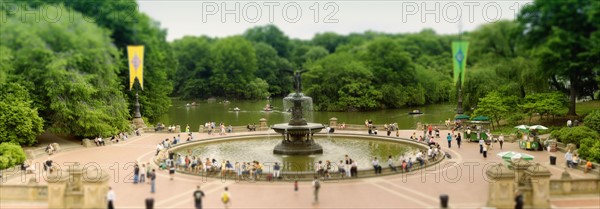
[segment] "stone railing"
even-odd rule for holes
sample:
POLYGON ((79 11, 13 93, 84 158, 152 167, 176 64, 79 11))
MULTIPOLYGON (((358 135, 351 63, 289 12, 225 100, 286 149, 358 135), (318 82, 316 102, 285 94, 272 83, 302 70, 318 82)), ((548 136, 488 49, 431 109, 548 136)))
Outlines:
POLYGON ((39 185, 36 183, 32 183, 25 185, 9 185, 3 184, 0 188, 0 201, 4 202, 5 201, 42 202, 46 202, 48 199, 48 187, 45 185, 39 185))
POLYGON ((592 194, 596 194, 600 193, 600 177, 595 179, 558 179, 550 181, 550 194, 554 196, 559 195, 571 195, 592 194))

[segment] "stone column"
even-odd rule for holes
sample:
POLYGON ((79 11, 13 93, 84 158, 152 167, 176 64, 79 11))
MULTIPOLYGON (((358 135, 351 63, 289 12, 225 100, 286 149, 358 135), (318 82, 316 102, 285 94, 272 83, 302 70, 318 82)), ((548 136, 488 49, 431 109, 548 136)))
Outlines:
POLYGON ((526 180, 525 171, 532 165, 528 161, 519 159, 520 160, 514 160, 512 163, 512 167, 514 171, 515 175, 515 183, 518 185, 516 186, 521 186, 525 184, 526 180))
POLYGON ((55 171, 51 174, 48 173, 48 208, 53 209, 59 209, 66 208, 65 198, 66 182, 68 179, 68 174, 63 171, 55 171))
POLYGON ((48 207, 52 209, 57 208, 80 208, 84 209, 101 208, 105 208, 107 204, 105 196, 108 190, 108 181, 109 179, 107 171, 98 170, 93 167, 87 167, 83 169, 78 166, 75 166, 68 169, 69 170, 56 171, 48 177, 48 207))
POLYGON ((514 207, 514 202, 515 180, 515 173, 507 168, 507 167, 499 163, 496 165, 489 168, 486 172, 486 174, 489 180, 489 188, 487 206, 491 207, 500 208, 510 208, 514 207))
POLYGON ((560 191, 564 194, 568 194, 571 192, 572 188, 572 183, 571 179, 572 179, 569 173, 568 174, 566 167, 565 170, 562 174, 561 179, 561 180, 565 180, 562 183, 562 191, 560 191))
POLYGON ((108 186, 109 179, 108 172, 103 170, 99 170, 90 166, 89 169, 84 170, 83 174, 82 185, 82 190, 84 198, 82 204, 82 208, 89 209, 100 208, 104 208, 107 206, 106 193, 107 195, 109 184, 108 186))
POLYGON ((532 198, 532 208, 550 208, 550 201, 549 203, 550 195, 550 176, 552 175, 547 168, 543 166, 538 163, 534 165, 529 167, 525 172, 530 183, 533 191, 532 198))
POLYGON ((268 119, 262 118, 259 121, 259 129, 262 130, 268 129, 267 120, 268 119))
POLYGON ((329 127, 336 128, 338 123, 337 124, 338 119, 334 117, 332 118, 330 118, 329 121, 329 127))

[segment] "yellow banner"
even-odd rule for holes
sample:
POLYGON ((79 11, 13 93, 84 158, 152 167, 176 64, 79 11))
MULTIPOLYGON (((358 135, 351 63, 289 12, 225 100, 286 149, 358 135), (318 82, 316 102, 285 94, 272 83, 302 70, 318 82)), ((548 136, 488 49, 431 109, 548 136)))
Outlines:
POLYGON ((129 46, 127 47, 128 51, 129 68, 130 76, 130 90, 131 90, 136 78, 138 79, 141 88, 143 91, 143 72, 144 50, 144 46, 129 46))

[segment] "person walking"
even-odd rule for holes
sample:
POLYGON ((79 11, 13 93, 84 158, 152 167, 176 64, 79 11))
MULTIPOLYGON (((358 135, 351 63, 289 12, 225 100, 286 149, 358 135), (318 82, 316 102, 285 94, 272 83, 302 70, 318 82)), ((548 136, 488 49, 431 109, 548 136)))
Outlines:
POLYGON ((504 141, 504 137, 503 134, 501 134, 498 139, 500 147, 500 149, 502 149, 504 141))
POLYGON ((193 194, 194 200, 194 204, 196 209, 202 209, 202 199, 205 195, 203 191, 201 189, 200 191, 200 186, 198 184, 196 191, 195 190, 193 194))
POLYGON ((314 190, 313 195, 314 193, 314 200, 313 205, 319 204, 318 203, 318 196, 320 188, 320 182, 316 175, 312 183, 312 186, 314 190))
POLYGON ((228 191, 228 187, 226 187, 225 186, 224 191, 221 195, 221 201, 223 202, 224 206, 225 209, 229 208, 229 207, 231 204, 231 196, 229 192, 228 191))
POLYGON ((461 144, 462 138, 460 133, 458 133, 456 139, 459 150, 461 146, 461 144))
POLYGON ((452 135, 449 133, 447 135, 448 148, 451 148, 452 135))
POLYGON ((114 209, 114 202, 116 199, 116 195, 114 191, 113 192, 112 187, 109 187, 109 191, 108 191, 106 196, 108 204, 107 207, 109 209, 114 209))
POLYGON ((156 177, 156 173, 155 169, 152 169, 152 172, 151 172, 149 177, 151 181, 150 180, 151 184, 151 193, 155 193, 155 189, 156 177))

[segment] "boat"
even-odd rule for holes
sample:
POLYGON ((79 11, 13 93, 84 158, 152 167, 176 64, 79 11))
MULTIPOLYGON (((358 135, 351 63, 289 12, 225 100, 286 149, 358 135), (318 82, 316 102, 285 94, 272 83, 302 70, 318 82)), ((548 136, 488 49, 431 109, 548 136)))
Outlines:
POLYGON ((416 115, 423 114, 423 112, 421 112, 421 111, 417 109, 418 110, 414 110, 408 113, 408 114, 412 115, 416 115))
POLYGON ((236 107, 232 110, 235 111, 239 111, 241 110, 237 107, 236 107))

